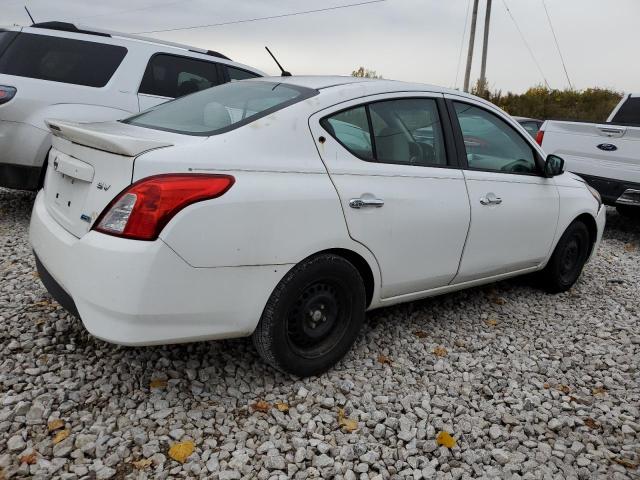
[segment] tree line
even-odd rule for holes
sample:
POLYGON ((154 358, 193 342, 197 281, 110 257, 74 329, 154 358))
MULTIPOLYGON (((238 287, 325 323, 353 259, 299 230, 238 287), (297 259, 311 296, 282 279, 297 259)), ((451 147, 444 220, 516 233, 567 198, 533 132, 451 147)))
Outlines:
MULTIPOLYGON (((570 120, 594 122, 605 122, 610 113, 622 98, 622 93, 614 90, 603 88, 588 88, 583 90, 565 89, 550 89, 542 85, 535 86, 522 93, 504 93, 500 90, 489 90, 487 83, 483 84, 478 80, 470 92, 495 104, 511 115, 541 119, 570 120)), ((361 66, 352 72, 352 76, 367 78, 383 78, 376 71, 370 70, 361 66)))
POLYGON ((508 92, 504 94, 500 89, 492 91, 478 81, 472 89, 471 93, 481 97, 495 104, 511 115, 543 119, 570 120, 594 122, 605 122, 610 113, 622 98, 622 93, 604 88, 588 88, 583 90, 565 89, 550 89, 542 85, 535 86, 520 94, 508 92))

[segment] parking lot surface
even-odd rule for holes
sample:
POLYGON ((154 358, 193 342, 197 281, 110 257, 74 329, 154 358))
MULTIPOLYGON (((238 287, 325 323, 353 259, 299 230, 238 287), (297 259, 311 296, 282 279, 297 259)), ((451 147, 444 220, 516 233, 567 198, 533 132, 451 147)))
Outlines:
POLYGON ((129 349, 108 344, 88 335, 78 320, 66 314, 40 285, 28 242, 28 226, 33 194, 0 190, 0 477, 67 478, 344 478, 349 479, 448 478, 640 478, 640 222, 631 222, 610 209, 601 250, 569 293, 551 296, 533 287, 528 280, 514 280, 368 313, 367 323, 352 352, 329 373, 303 381, 277 373, 260 361, 249 339, 129 349))

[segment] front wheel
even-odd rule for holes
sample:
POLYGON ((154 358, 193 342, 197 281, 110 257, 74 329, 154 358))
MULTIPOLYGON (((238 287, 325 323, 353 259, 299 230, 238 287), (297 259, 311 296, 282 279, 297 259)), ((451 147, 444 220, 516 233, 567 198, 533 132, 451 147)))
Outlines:
POLYGON ((589 231, 584 223, 580 221, 576 221, 569 226, 560 239, 546 267, 542 272, 541 278, 543 287, 550 293, 558 293, 563 292, 571 288, 575 283, 580 275, 588 257, 591 243, 589 231))
POLYGON ((295 267, 281 280, 268 301, 257 327, 252 336, 255 347, 265 361, 279 370, 302 377, 317 375, 327 370, 345 355, 354 343, 363 322, 366 305, 366 297, 363 280, 357 269, 344 258, 333 254, 322 254, 310 258, 295 267))

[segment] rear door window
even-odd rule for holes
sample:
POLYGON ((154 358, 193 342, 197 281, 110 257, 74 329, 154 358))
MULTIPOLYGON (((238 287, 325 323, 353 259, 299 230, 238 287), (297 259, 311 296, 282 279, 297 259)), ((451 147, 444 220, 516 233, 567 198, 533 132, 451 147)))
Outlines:
POLYGON ((351 109, 345 110, 325 119, 321 122, 324 128, 348 150, 357 157, 367 161, 374 161, 374 156, 366 108, 365 106, 359 106, 351 109))
POLYGON ((363 160, 383 163, 422 166, 447 166, 448 162, 445 147, 443 132, 436 100, 426 98, 401 98, 375 102, 341 111, 321 120, 321 125, 344 147, 357 157, 363 160))
POLYGON ((447 158, 444 145, 444 139, 436 102, 432 99, 411 98, 385 101, 373 103, 369 106, 370 111, 376 151, 378 161, 384 163, 392 163, 423 166, 447 166, 447 158))
MULTIPOLYGON (((21 33, 6 47, 5 53, 0 57, 0 73, 5 74, 92 87, 104 87, 109 81, 123 60, 127 52, 125 47, 81 40, 44 35, 21 33)), ((0 39, 0 50, 2 50, 3 35, 0 39)))
POLYGON ((216 63, 168 54, 156 54, 150 59, 140 86, 139 93, 171 98, 176 98, 218 85, 223 82, 219 77, 216 63))

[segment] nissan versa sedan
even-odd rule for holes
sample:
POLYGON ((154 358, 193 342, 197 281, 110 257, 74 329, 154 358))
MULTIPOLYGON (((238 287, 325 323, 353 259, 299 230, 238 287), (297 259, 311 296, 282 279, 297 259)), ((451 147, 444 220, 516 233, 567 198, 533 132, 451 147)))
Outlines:
POLYGON ((534 272, 549 292, 563 292, 573 285, 600 242, 606 214, 598 193, 570 173, 563 173, 563 160, 545 154, 517 122, 487 101, 455 91, 418 84, 339 77, 280 77, 234 82, 195 93, 118 122, 80 124, 49 119, 53 142, 44 188, 36 198, 29 234, 41 280, 54 297, 96 337, 123 345, 147 345, 250 336, 266 363, 300 377, 322 373, 345 355, 358 335, 366 311, 534 272))

